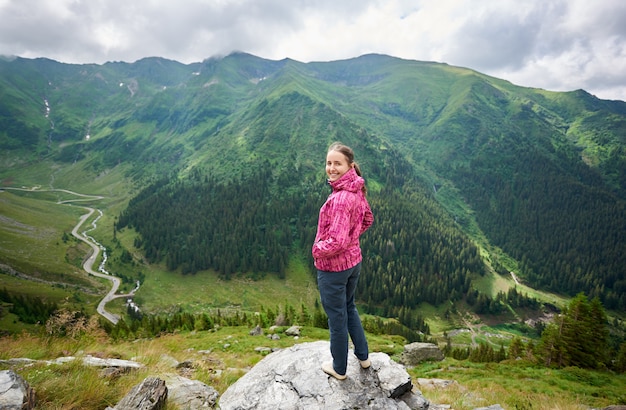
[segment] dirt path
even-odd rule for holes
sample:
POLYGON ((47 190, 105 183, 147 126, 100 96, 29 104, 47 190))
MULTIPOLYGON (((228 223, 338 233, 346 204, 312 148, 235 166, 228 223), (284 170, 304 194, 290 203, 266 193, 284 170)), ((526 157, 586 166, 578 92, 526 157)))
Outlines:
POLYGON ((467 328, 471 334, 471 346, 474 348, 478 346, 478 344, 476 340, 476 336, 477 334, 475 326, 472 324, 470 320, 464 316, 461 316, 461 318, 467 328))

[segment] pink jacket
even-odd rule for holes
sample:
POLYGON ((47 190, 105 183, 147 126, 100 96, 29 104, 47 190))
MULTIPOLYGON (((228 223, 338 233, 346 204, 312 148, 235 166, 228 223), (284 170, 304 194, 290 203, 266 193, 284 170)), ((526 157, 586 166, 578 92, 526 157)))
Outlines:
POLYGON ((374 219, 370 207, 362 190, 365 182, 363 178, 357 175, 355 169, 351 169, 339 179, 330 183, 333 190, 320 210, 316 237, 312 249, 315 267, 321 271, 337 272, 349 269, 357 265, 362 259, 359 237, 364 232, 372 225, 374 219))

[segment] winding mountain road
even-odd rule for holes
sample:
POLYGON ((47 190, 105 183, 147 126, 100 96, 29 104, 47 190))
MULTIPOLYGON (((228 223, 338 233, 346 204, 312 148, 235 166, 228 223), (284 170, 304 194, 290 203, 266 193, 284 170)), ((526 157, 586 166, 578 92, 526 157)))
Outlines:
MULTIPOLYGON (((109 312, 105 309, 106 304, 114 299, 122 297, 131 297, 134 293, 135 289, 128 294, 116 294, 122 281, 118 277, 111 275, 102 273, 92 268, 98 257, 101 247, 93 239, 86 235, 86 231, 80 232, 81 227, 93 214, 97 210, 86 206, 80 206, 88 211, 86 214, 82 215, 72 231, 73 236, 89 245, 93 250, 83 264, 83 269, 88 273, 98 277, 106 279, 112 282, 111 289, 100 302, 96 312, 114 324, 118 323, 120 316, 109 312)), ((80 197, 79 199, 70 199, 57 202, 57 204, 70 204, 76 202, 98 200, 103 199, 103 196, 81 194, 64 189, 46 189, 42 190, 37 187, 31 188, 20 188, 2 187, 0 190, 15 190, 33 192, 49 192, 54 191, 59 192, 63 192, 80 197)), ((95 230, 95 221, 92 226, 95 230)), ((98 211, 102 216, 102 211, 98 211)))
POLYGON ((84 233, 82 234, 78 232, 83 223, 95 212, 95 209, 87 207, 83 207, 89 211, 82 216, 77 224, 72 231, 73 236, 89 245, 92 249, 92 253, 86 260, 83 265, 83 269, 90 274, 112 281, 112 288, 100 302, 97 308, 97 312, 102 316, 114 324, 118 323, 120 316, 106 311, 105 307, 108 302, 118 297, 122 297, 126 295, 116 295, 118 289, 122 281, 117 277, 111 275, 107 275, 93 270, 93 265, 96 261, 100 251, 100 247, 91 241, 84 233))

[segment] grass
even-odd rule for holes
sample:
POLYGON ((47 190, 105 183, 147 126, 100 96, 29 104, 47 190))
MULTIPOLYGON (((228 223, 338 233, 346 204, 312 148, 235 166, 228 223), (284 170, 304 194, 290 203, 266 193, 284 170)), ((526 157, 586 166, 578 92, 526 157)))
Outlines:
POLYGON ((0 250, 3 260, 32 274, 37 271, 43 274, 47 271, 59 274, 69 271, 66 261, 68 246, 62 242, 62 232, 69 234, 81 215, 87 212, 81 208, 54 204, 49 199, 50 193, 42 193, 49 198, 42 199, 36 198, 37 194, 29 192, 9 191, 1 191, 0 196, 0 214, 3 222, 0 231, 0 250))
MULTIPOLYGON (((77 339, 40 337, 29 333, 1 338, 0 359, 24 357, 39 360, 50 360, 67 355, 79 357, 89 355, 138 361, 145 367, 111 378, 102 377, 98 369, 84 366, 78 361, 62 365, 50 365, 39 363, 31 365, 13 365, 13 369, 25 378, 37 393, 38 409, 97 409, 115 405, 133 387, 149 376, 160 376, 176 373, 175 363, 185 361, 193 363, 192 372, 184 376, 207 383, 221 394, 267 354, 255 351, 256 347, 286 348, 295 344, 329 339, 327 330, 307 327, 302 328, 302 336, 297 340, 280 333, 280 340, 271 340, 262 336, 250 336, 246 327, 224 327, 213 331, 185 332, 163 335, 157 338, 112 342, 97 328, 77 339)), ((453 409, 462 410, 497 404, 507 409, 562 409, 599 408, 614 404, 626 404, 626 376, 575 368, 553 369, 537 366, 525 361, 506 361, 499 364, 473 363, 446 358, 443 362, 428 362, 407 369, 415 385, 431 403, 450 405, 453 409), (419 385, 419 378, 434 378, 457 381, 447 388, 429 389, 419 385)), ((371 351, 382 351, 397 359, 403 349, 404 339, 395 336, 367 334, 371 351)), ((0 369, 12 367, 3 362, 0 369)), ((170 403, 168 410, 174 409, 170 403)))
MULTIPOLYGON (((71 232, 81 216, 85 215, 88 211, 82 204, 61 204, 57 202, 74 199, 85 201, 80 197, 60 191, 4 190, 0 192, 0 214, 4 223, 0 229, 0 255, 23 273, 45 275, 49 273, 51 277, 67 274, 79 277, 85 277, 82 267, 82 260, 90 248, 71 236, 71 232)), ((92 215, 82 227, 86 229, 96 215, 92 215)))
POLYGON ((290 303, 297 308, 302 304, 309 307, 313 306, 318 294, 314 280, 304 269, 298 269, 298 261, 292 261, 285 280, 278 279, 275 275, 268 274, 263 280, 254 280, 241 276, 227 281, 219 279, 218 275, 212 272, 199 272, 194 275, 182 275, 162 270, 151 270, 149 280, 145 281, 136 295, 137 302, 148 311, 152 312, 167 311, 173 307, 192 312, 210 311, 216 308, 228 309, 233 308, 251 311, 257 311, 263 306, 269 304, 290 303))
MULTIPOLYGON (((152 339, 145 339, 113 343, 100 335, 96 337, 88 335, 80 340, 48 338, 43 339, 29 334, 4 338, 1 342, 0 359, 23 357, 40 360, 50 360, 63 355, 111 357, 137 361, 144 365, 143 369, 123 374, 117 379, 101 378, 98 370, 84 366, 78 362, 63 366, 57 365, 50 366, 41 364, 16 366, 14 370, 24 377, 37 392, 38 409, 79 408, 83 409, 100 408, 114 405, 134 386, 149 376, 160 376, 176 373, 171 362, 192 361, 194 365, 193 378, 212 386, 221 393, 264 357, 265 353, 256 352, 254 347, 263 346, 275 348, 283 348, 299 343, 327 338, 327 331, 313 328, 304 328, 302 337, 297 340, 283 335, 280 340, 271 340, 261 336, 249 336, 249 329, 241 327, 225 327, 216 331, 204 332, 183 332, 152 339), (73 384, 72 380, 81 381, 73 384)), ((0 368, 8 368, 6 364, 0 364, 0 368)))
POLYGON ((415 377, 449 379, 457 381, 458 385, 436 391, 424 391, 425 396, 438 403, 446 403, 459 410, 474 408, 499 403, 503 408, 532 409, 578 409, 588 407, 599 408, 614 404, 626 404, 626 375, 617 375, 609 373, 575 368, 553 369, 535 365, 525 361, 506 361, 498 364, 494 363, 480 364, 446 358, 443 362, 425 364, 410 370, 411 375, 415 377))

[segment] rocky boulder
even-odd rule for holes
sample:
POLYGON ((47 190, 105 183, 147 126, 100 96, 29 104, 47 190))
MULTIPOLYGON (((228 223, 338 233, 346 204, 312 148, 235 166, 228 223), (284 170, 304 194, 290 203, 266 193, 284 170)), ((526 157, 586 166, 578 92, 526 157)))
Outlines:
POLYGON ((416 342, 404 346, 404 350, 400 358, 400 362, 407 366, 415 366, 424 361, 440 361, 444 359, 444 354, 438 347, 438 346, 432 343, 424 343, 416 342))
POLYGON ((286 329, 284 333, 288 336, 299 337, 301 332, 301 327, 299 326, 292 326, 287 329, 286 329))
POLYGON ((20 376, 11 370, 0 371, 0 409, 13 410, 29 410, 35 408, 35 393, 30 387, 28 383, 20 376))
POLYGON ((168 390, 164 381, 156 377, 148 377, 139 384, 133 387, 129 393, 113 408, 107 407, 107 410, 162 410, 165 406, 168 394, 168 390))
POLYGON ((219 394, 214 388, 203 383, 197 380, 193 380, 177 375, 168 375, 164 377, 168 392, 168 403, 172 402, 180 409, 211 409, 215 408, 219 394))
POLYGON ((300 344, 267 355, 246 374, 225 391, 219 401, 220 410, 306 409, 308 410, 338 408, 390 410, 395 409, 427 409, 430 403, 417 391, 413 391, 411 379, 403 366, 392 361, 390 357, 383 353, 370 353, 371 365, 370 369, 361 369, 358 361, 354 355, 350 355, 347 372, 348 379, 340 381, 327 375, 321 369, 322 363, 331 359, 328 341, 320 341, 300 344))

